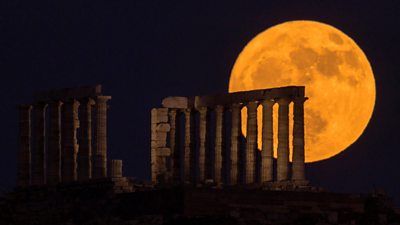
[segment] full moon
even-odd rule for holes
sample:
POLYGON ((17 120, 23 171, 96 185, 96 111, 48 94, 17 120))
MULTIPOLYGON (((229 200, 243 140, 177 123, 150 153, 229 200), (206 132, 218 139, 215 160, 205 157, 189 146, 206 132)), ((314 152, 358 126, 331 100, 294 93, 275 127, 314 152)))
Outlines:
MULTIPOLYGON (((313 162, 326 159, 336 155, 346 149, 360 137, 367 125, 372 115, 375 102, 375 82, 370 63, 361 49, 349 36, 332 26, 323 23, 312 21, 290 21, 272 27, 260 33, 247 44, 240 54, 235 63, 231 73, 229 85, 229 92, 235 92, 295 85, 300 86, 305 86, 306 96, 310 98, 305 102, 305 162, 313 162)), ((246 136, 246 107, 242 111, 242 132, 246 136)), ((274 104, 274 133, 277 134, 277 104, 274 104)), ((258 119, 262 125, 261 105, 258 109, 258 119)), ((258 140, 259 148, 261 145, 261 129, 259 124, 258 140)), ((275 137, 274 145, 275 157, 277 142, 275 137)))

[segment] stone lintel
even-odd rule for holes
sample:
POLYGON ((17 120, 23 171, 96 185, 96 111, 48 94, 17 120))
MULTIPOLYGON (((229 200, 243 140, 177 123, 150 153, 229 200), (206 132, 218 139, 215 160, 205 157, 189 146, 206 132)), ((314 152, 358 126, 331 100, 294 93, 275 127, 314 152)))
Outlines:
POLYGON ((194 100, 194 104, 195 108, 206 107, 204 106, 213 107, 219 105, 223 105, 227 106, 232 105, 236 103, 244 103, 252 101, 259 101, 267 99, 271 99, 287 98, 292 99, 298 97, 304 97, 305 91, 304 92, 305 86, 289 86, 285 87, 257 90, 241 92, 237 92, 226 94, 215 95, 205 96, 196 96, 194 100))
POLYGON ((189 108, 193 106, 193 102, 191 98, 186 97, 174 96, 169 96, 171 97, 164 98, 162 101, 162 106, 166 108, 171 108, 184 109, 189 108))
POLYGON ((90 96, 93 97, 102 95, 102 86, 100 85, 96 85, 92 86, 85 86, 73 88, 67 88, 51 90, 41 91, 34 93, 34 101, 37 102, 47 102, 57 100, 65 101, 69 100, 73 98, 82 98, 90 96))

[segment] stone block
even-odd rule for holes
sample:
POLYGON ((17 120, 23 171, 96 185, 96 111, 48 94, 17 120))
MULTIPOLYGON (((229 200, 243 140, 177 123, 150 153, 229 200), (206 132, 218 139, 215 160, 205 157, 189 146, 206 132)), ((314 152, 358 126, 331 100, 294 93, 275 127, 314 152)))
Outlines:
POLYGON ((162 102, 163 107, 170 108, 175 108, 184 109, 189 107, 188 100, 188 98, 186 97, 182 97, 174 96, 172 97, 168 97, 163 99, 162 102))
POLYGON ((157 156, 170 156, 171 154, 171 149, 169 148, 165 148, 166 147, 162 148, 157 148, 156 153, 157 151, 157 156))
POLYGON ((163 123, 167 123, 168 121, 168 109, 166 108, 153 108, 151 111, 151 122, 152 124, 163 123))
POLYGON ((157 125, 156 130, 156 131, 163 132, 169 132, 170 130, 170 125, 167 123, 161 123, 157 125))

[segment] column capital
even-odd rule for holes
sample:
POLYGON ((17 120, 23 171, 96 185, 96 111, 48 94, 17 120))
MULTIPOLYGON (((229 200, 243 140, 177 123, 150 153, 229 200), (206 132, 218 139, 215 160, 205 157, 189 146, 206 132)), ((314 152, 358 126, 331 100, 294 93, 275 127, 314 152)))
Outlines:
POLYGON ((292 99, 288 98, 280 98, 276 100, 275 101, 280 105, 289 105, 292 101, 292 99))
POLYGON ((197 110, 201 113, 206 113, 208 111, 208 107, 201 107, 197 110))
POLYGON ((234 103, 230 105, 229 106, 229 110, 231 111, 235 109, 240 110, 242 108, 243 104, 241 103, 234 103))
POLYGON ((191 114, 193 110, 192 108, 185 108, 187 109, 183 109, 183 112, 186 114, 184 115, 191 114))
POLYGON ((297 97, 293 99, 293 102, 297 104, 304 104, 304 102, 308 100, 308 97, 297 97))
POLYGON ((176 116, 177 112, 177 110, 175 109, 170 109, 168 112, 169 115, 172 116, 176 116))
POLYGON ((251 101, 247 103, 246 107, 249 108, 257 108, 258 104, 258 102, 256 101, 251 101))
POLYGON ((222 105, 216 105, 215 107, 215 111, 218 112, 223 112, 224 110, 224 106, 222 105))
POLYGON ((264 107, 271 107, 276 103, 274 99, 266 99, 262 101, 261 100, 261 105, 264 107))
POLYGON ((97 96, 96 95, 95 100, 102 103, 105 103, 113 97, 110 96, 97 96))

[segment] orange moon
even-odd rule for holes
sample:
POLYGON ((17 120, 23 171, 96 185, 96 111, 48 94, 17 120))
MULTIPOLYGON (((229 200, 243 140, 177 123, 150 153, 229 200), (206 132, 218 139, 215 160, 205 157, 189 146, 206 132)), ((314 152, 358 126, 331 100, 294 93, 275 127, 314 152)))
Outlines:
MULTIPOLYGON (((369 61, 359 46, 349 36, 332 26, 314 21, 290 21, 272 27, 260 33, 247 44, 238 57, 231 72, 229 87, 229 92, 234 92, 294 85, 305 86, 306 96, 310 98, 305 102, 305 162, 313 162, 323 160, 335 156, 347 148, 360 137, 367 125, 372 115, 375 103, 376 92, 374 75, 369 61)), ((259 131, 259 148, 261 145, 261 128, 262 120, 261 105, 258 109, 259 131)), ((246 107, 242 111, 242 126, 243 134, 246 135, 246 107)), ((277 104, 274 104, 274 124, 275 136, 277 132, 277 104)), ((274 145, 275 157, 277 141, 275 137, 274 145)))

